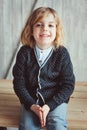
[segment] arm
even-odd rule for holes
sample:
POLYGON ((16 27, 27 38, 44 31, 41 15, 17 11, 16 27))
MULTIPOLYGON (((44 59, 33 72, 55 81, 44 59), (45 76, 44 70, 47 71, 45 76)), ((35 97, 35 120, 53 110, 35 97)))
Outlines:
POLYGON ((70 97, 74 89, 75 82, 75 78, 73 73, 73 69, 70 57, 68 51, 67 52, 66 48, 62 54, 62 62, 60 63, 62 63, 61 67, 60 76, 59 75, 61 85, 60 90, 59 89, 58 93, 55 94, 52 99, 49 99, 51 100, 47 102, 47 104, 50 108, 52 110, 56 108, 56 107, 64 102, 68 102, 68 100, 70 97))
POLYGON ((19 98, 21 103, 24 104, 25 108, 28 110, 29 109, 31 105, 35 103, 34 99, 31 97, 27 89, 26 88, 26 75, 25 77, 26 71, 26 62, 27 58, 26 57, 26 53, 27 49, 25 47, 21 47, 21 48, 18 53, 17 55, 16 62, 13 68, 13 75, 14 79, 13 80, 13 84, 14 90, 16 94, 19 98))

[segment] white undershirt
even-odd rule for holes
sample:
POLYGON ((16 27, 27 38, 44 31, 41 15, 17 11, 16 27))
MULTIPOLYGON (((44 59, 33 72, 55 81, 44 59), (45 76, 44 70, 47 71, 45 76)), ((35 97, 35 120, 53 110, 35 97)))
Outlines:
POLYGON ((43 63, 49 54, 53 47, 53 46, 50 47, 46 49, 42 50, 36 45, 36 47, 35 45, 36 49, 38 61, 40 65, 43 64, 43 63))

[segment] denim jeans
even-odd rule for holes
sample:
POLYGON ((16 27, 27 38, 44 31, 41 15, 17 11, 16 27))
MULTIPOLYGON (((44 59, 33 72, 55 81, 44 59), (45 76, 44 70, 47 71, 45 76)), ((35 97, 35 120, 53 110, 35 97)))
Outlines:
MULTIPOLYGON (((67 105, 66 103, 62 103, 62 104, 52 111, 50 112, 49 113, 47 117, 46 124, 46 130, 67 130, 67 122, 66 118, 67 110, 67 105)), ((20 123, 19 128, 19 130, 40 130, 41 128, 39 118, 31 111, 29 110, 28 112, 24 107, 23 105, 22 107, 22 111, 20 123)))

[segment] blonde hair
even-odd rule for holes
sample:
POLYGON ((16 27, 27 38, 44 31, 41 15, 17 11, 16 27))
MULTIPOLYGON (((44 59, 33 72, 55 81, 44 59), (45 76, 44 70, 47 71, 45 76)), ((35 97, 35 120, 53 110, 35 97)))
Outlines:
POLYGON ((57 49, 60 45, 63 45, 64 41, 64 37, 63 26, 61 24, 60 19, 57 13, 54 9, 47 7, 40 7, 38 8, 32 12, 28 19, 24 28, 21 34, 21 41, 23 45, 29 45, 30 47, 34 47, 35 43, 35 40, 33 36, 33 28, 34 24, 38 22, 40 20, 46 15, 48 14, 52 14, 53 15, 57 25, 56 26, 56 37, 54 41, 54 45, 55 45, 57 49))

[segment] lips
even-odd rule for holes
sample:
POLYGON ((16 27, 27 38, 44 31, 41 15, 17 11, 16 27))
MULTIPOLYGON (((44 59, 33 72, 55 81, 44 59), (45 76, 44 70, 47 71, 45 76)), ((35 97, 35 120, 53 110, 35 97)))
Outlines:
POLYGON ((50 37, 50 35, 48 34, 40 34, 40 37, 50 37))

